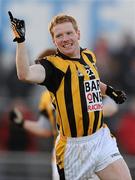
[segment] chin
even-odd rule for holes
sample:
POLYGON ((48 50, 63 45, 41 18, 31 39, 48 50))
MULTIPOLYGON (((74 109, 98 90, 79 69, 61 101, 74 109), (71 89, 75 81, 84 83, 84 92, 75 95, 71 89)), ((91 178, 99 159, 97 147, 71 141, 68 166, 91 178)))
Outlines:
POLYGON ((74 51, 72 50, 66 50, 68 51, 63 51, 63 55, 64 54, 67 56, 73 56, 74 55, 74 51))

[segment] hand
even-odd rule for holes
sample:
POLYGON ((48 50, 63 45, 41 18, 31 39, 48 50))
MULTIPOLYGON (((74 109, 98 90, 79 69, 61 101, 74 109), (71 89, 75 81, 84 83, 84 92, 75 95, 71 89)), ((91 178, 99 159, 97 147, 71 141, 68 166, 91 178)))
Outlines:
POLYGON ((16 108, 15 108, 9 112, 9 119, 11 122, 19 127, 23 127, 24 123, 24 121, 22 113, 16 108))
POLYGON ((24 20, 20 20, 13 17, 12 13, 9 11, 8 12, 10 18, 11 26, 14 36, 13 42, 14 41, 15 42, 21 43, 25 41, 25 24, 24 20))
POLYGON ((117 104, 121 104, 125 102, 127 98, 127 97, 124 91, 118 90, 114 90, 111 86, 107 86, 106 94, 112 98, 117 104))
POLYGON ((113 92, 114 96, 114 100, 117 104, 121 104, 125 102, 127 98, 127 97, 124 91, 117 90, 113 92))

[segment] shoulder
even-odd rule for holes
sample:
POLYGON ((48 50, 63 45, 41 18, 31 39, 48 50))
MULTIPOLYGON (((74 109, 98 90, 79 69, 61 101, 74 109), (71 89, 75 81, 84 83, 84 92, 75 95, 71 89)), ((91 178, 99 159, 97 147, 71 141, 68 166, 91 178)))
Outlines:
POLYGON ((46 99, 50 99, 50 94, 48 90, 44 90, 46 91, 43 91, 41 95, 41 99, 45 99, 46 101, 46 99))
POLYGON ((39 105, 39 109, 42 110, 46 108, 47 108, 47 107, 51 102, 51 98, 50 94, 48 90, 45 90, 41 95, 39 105))
POLYGON ((53 57, 54 58, 54 56, 52 55, 50 56, 46 56, 40 59, 38 59, 34 62, 37 64, 41 64, 47 71, 47 68, 50 72, 50 70, 55 68, 53 61, 55 60, 51 58, 53 57))
POLYGON ((46 64, 47 66, 47 64, 58 70, 59 70, 65 73, 69 65, 69 62, 66 60, 65 60, 61 57, 56 54, 56 55, 47 56, 46 58, 42 60, 42 64, 46 64))
POLYGON ((95 52, 93 52, 90 50, 86 48, 87 49, 83 49, 82 52, 83 53, 89 58, 89 60, 93 62, 94 63, 96 63, 96 57, 94 53, 95 52))

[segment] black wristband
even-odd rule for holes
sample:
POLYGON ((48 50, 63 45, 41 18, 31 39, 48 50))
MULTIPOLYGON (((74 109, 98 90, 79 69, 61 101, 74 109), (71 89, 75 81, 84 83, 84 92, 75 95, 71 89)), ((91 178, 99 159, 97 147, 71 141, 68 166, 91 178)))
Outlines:
POLYGON ((107 93, 105 94, 111 97, 115 96, 114 95, 118 96, 115 94, 115 91, 112 87, 107 85, 107 88, 105 93, 107 93))
POLYGON ((25 41, 25 37, 17 38, 17 37, 13 39, 13 42, 16 42, 21 43, 25 41))
POLYGON ((106 94, 107 95, 114 100, 117 104, 121 104, 124 103, 127 98, 126 94, 122 91, 120 90, 116 90, 112 88, 112 87, 107 85, 106 94))

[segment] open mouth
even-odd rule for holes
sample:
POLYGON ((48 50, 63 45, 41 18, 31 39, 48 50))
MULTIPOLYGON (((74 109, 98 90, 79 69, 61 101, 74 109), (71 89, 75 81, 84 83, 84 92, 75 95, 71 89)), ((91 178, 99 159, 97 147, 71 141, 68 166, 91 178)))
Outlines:
POLYGON ((64 43, 63 48, 67 48, 65 49, 69 48, 68 49, 72 47, 73 45, 73 43, 67 43, 69 44, 65 44, 64 43))

